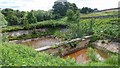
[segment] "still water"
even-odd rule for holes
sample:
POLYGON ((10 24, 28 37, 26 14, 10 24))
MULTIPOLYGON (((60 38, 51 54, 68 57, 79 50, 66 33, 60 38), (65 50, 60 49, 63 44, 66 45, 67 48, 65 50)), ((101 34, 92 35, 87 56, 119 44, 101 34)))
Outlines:
MULTIPOLYGON (((73 59, 78 63, 86 63, 91 60, 89 59, 87 54, 88 48, 86 48, 81 50, 80 50, 76 52, 70 54, 63 57, 64 59, 68 58, 68 57, 73 59)), ((96 50, 95 52, 99 59, 100 60, 102 61, 103 60, 108 58, 109 57, 107 53, 100 50, 96 50)))
POLYGON ((60 42, 60 40, 55 38, 39 38, 35 40, 29 40, 21 43, 27 45, 36 49, 37 48, 43 47, 46 46, 50 46, 56 43, 60 42))

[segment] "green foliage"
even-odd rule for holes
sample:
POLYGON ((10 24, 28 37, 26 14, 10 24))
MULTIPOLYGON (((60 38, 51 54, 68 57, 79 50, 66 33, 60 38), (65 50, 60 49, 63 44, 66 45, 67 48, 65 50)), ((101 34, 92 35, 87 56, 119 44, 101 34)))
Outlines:
POLYGON ((91 61, 96 62, 98 62, 98 59, 95 52, 95 49, 89 48, 88 49, 87 54, 91 61))
POLYGON ((72 3, 74 4, 67 2, 64 3, 64 4, 60 2, 55 2, 55 4, 53 6, 53 14, 56 14, 60 16, 58 17, 65 16, 68 9, 70 9, 74 11, 76 11, 78 9, 76 5, 77 4, 72 3))
POLYGON ((52 11, 48 11, 38 10, 37 11, 33 11, 34 15, 37 19, 37 22, 48 20, 53 19, 55 19, 55 17, 52 13, 52 11))
POLYGON ((66 60, 58 57, 54 57, 50 55, 43 53, 39 52, 39 53, 34 50, 34 49, 27 47, 24 45, 15 44, 11 43, 13 44, 9 43, 0 43, 0 52, 2 52, 2 56, 1 54, 0 57, 2 62, 0 62, 0 64, 7 66, 76 66, 77 64, 76 65, 75 61, 68 59, 66 60))
POLYGON ((4 9, 0 12, 5 16, 5 18, 8 23, 7 25, 11 25, 9 26, 14 25, 21 25, 21 20, 24 15, 24 13, 19 11, 20 10, 15 10, 8 8, 4 9))
POLYGON ((67 26, 67 25, 64 21, 60 20, 56 21, 58 20, 47 20, 49 21, 38 22, 34 24, 29 24, 29 28, 25 27, 23 28, 26 29, 33 29, 33 27, 36 27, 37 29, 40 28, 66 28, 67 26))
POLYGON ((75 15, 73 17, 74 21, 77 23, 81 22, 80 21, 80 13, 78 9, 75 13, 75 15))
POLYGON ((63 37, 62 34, 59 29, 50 29, 44 32, 37 32, 33 27, 33 32, 29 34, 24 34, 20 36, 9 36, 8 39, 11 40, 15 40, 28 39, 40 37, 50 35, 54 35, 58 37, 64 38, 63 37), (62 36, 62 37, 61 37, 61 36, 62 36))
POLYGON ((0 11, 0 27, 7 25, 7 21, 5 20, 4 16, 0 11))
POLYGON ((77 23, 80 21, 80 12, 77 10, 76 12, 72 11, 74 10, 68 9, 67 14, 68 22, 74 21, 72 22, 77 23))
POLYGON ((100 39, 110 38, 108 39, 113 38, 118 38, 119 34, 119 32, 118 25, 116 24, 118 20, 116 19, 118 18, 107 18, 103 19, 92 19, 94 20, 89 19, 81 20, 81 22, 80 23, 82 28, 85 29, 85 33, 92 34, 94 34, 96 36, 102 38, 100 39))
POLYGON ((95 12, 93 11, 97 11, 97 9, 92 9, 87 7, 83 7, 80 11, 80 12, 85 14, 95 12))
POLYGON ((84 37, 85 32, 84 34, 84 30, 81 29, 78 24, 72 24, 72 26, 71 24, 69 29, 65 34, 65 38, 68 39, 81 38, 83 35, 84 37))
POLYGON ((69 9, 68 8, 66 15, 67 13, 68 21, 73 21, 73 17, 74 13, 73 10, 69 9))
POLYGON ((52 20, 44 21, 30 24, 26 22, 28 21, 26 20, 25 19, 26 23, 25 21, 24 26, 13 26, 15 27, 11 26, 8 26, 4 28, 2 28, 2 32, 9 32, 19 30, 26 30, 36 28, 36 29, 43 28, 64 28, 68 27, 68 26, 65 21, 61 19, 62 20, 52 20))
POLYGON ((9 40, 7 35, 6 34, 5 32, 3 35, 2 33, 2 42, 8 42, 9 40))
MULTIPOLYGON (((118 55, 112 54, 111 54, 110 58, 106 59, 104 60, 106 61, 98 62, 88 62, 87 64, 83 64, 83 66, 114 66, 118 66, 118 62, 119 60, 118 59, 118 55)), ((117 68, 119 67, 115 67, 117 68)))
POLYGON ((19 24, 19 20, 18 20, 17 16, 16 16, 12 14, 11 14, 7 16, 6 15, 6 19, 9 23, 8 24, 9 26, 14 25, 18 25, 19 24))
POLYGON ((97 16, 101 16, 114 15, 118 15, 118 10, 106 10, 108 11, 96 12, 85 14, 84 15, 82 12, 81 17, 90 17, 97 16))
POLYGON ((4 33, 5 32, 9 32, 13 31, 22 30, 24 28, 21 26, 9 26, 2 28, 2 31, 0 31, 4 33))
POLYGON ((115 65, 117 66, 118 64, 118 55, 111 55, 111 57, 104 61, 104 62, 108 64, 115 65))
POLYGON ((36 23, 37 21, 36 17, 34 15, 33 11, 30 12, 29 11, 26 17, 28 21, 28 23, 32 24, 30 23, 36 23))

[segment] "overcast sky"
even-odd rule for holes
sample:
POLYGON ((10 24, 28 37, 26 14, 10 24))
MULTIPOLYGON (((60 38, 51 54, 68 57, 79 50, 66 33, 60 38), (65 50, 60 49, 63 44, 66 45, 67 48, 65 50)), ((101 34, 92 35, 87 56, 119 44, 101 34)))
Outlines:
MULTIPOLYGON (((37 9, 43 10, 47 10, 51 9, 54 3, 54 1, 57 1, 55 0, 0 0, 0 8, 3 8, 1 9, 6 8, 10 8, 22 10, 28 11, 33 10, 39 10, 37 9)), ((68 0, 68 2, 75 3, 76 3, 76 5, 80 8, 84 7, 97 8, 100 10, 105 9, 111 8, 115 8, 119 6, 118 5, 119 0, 68 0)))

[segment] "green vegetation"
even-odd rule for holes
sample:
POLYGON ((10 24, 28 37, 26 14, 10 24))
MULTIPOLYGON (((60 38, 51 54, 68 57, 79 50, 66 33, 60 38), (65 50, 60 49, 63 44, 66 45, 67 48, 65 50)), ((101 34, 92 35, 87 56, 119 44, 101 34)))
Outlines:
POLYGON ((85 14, 81 14, 81 17, 90 17, 97 16, 101 16, 114 15, 118 15, 118 10, 106 10, 108 11, 96 12, 85 14))
MULTIPOLYGON (((73 3, 66 2, 63 4, 59 2, 56 2, 53 6, 52 10, 47 11, 39 10, 32 10, 27 12, 25 11, 14 10, 9 8, 3 9, 1 10, 0 15, 0 25, 2 25, 2 30, 0 30, 0 32, 5 33, 14 31, 25 30, 34 30, 29 34, 24 34, 20 36, 9 36, 3 35, 2 42, 0 42, 0 52, 2 52, 2 55, 0 55, 0 66, 4 65, 15 66, 31 66, 29 65, 36 66, 78 66, 78 65, 75 61, 68 59, 66 60, 59 57, 55 57, 51 55, 46 54, 41 52, 37 52, 33 49, 29 47, 23 46, 25 45, 14 44, 8 43, 8 40, 20 40, 34 38, 40 37, 48 35, 53 35, 58 37, 63 40, 70 40, 76 38, 80 38, 87 35, 92 35, 90 41, 93 42, 97 40, 104 39, 108 39, 110 40, 115 39, 119 39, 120 37, 120 23, 117 21, 120 21, 120 18, 114 17, 116 18, 104 18, 82 19, 82 17, 98 16, 111 15, 117 15, 118 12, 116 10, 112 11, 111 10, 107 11, 100 12, 96 12, 94 11, 98 11, 97 9, 93 9, 86 7, 81 8, 83 9, 78 9, 78 7, 73 3), (44 32, 45 31, 37 32, 36 29, 41 29, 39 28, 45 29, 47 28, 48 30, 44 32), (63 27, 65 30, 62 31, 63 27), (7 25, 5 26, 3 28, 3 25, 7 25), (95 12, 96 13, 91 13, 94 12, 95 12)), ((94 54, 95 49, 89 48, 88 56, 92 60, 86 64, 80 64, 80 66, 110 66, 115 65, 115 66, 119 65, 117 64, 118 60, 117 61, 118 55, 116 54, 111 54, 110 53, 111 57, 104 61, 99 61, 95 53, 94 54)), ((69 46, 72 50, 72 48, 75 48, 78 43, 76 42, 65 46, 69 46)), ((53 48, 55 47, 54 45, 53 48)))
POLYGON ((98 59, 95 52, 96 52, 96 49, 90 48, 89 47, 87 53, 88 57, 92 60, 91 61, 85 64, 82 65, 85 66, 118 66, 118 60, 119 62, 118 58, 118 54, 109 53, 110 57, 109 55, 109 58, 108 58, 103 61, 98 60, 98 59))
POLYGON ((1 27, 7 24, 7 22, 4 18, 4 17, 3 13, 2 15, 0 11, 0 27, 1 27))
POLYGON ((34 50, 34 49, 27 47, 23 45, 14 44, 8 43, 0 43, 0 53, 1 51, 2 55, 0 55, 0 65, 11 66, 76 66, 77 64, 76 65, 75 61, 68 59, 67 60, 59 58, 60 57, 54 57, 51 55, 50 55, 43 53, 39 53, 34 50))
MULTIPOLYGON (((59 36, 59 37, 67 39, 71 39, 84 36, 87 35, 95 35, 93 39, 95 39, 95 36, 97 37, 96 38, 101 39, 119 38, 119 29, 117 24, 118 18, 113 18, 97 19, 81 19, 79 23, 76 22, 78 21, 68 21, 66 20, 68 19, 64 18, 60 20, 51 20, 35 23, 36 24, 32 24, 26 25, 29 27, 15 26, 14 27, 10 26, 8 27, 7 25, 7 28, 3 28, 2 32, 4 32, 13 31, 27 29, 25 30, 30 29, 31 29, 35 28, 33 29, 43 28, 47 28, 52 29, 47 31, 49 32, 38 32, 36 34, 32 34, 24 35, 23 38, 27 38, 29 35, 29 38, 33 38, 32 36, 36 37, 40 37, 42 35, 43 37, 44 33, 46 35, 48 33, 48 35, 52 34, 53 35, 59 36), (67 27, 68 28, 68 29, 64 34, 62 33, 58 30, 56 32, 56 29, 65 28, 67 27), (50 31, 53 30, 55 32, 50 31), (68 27, 66 26, 70 26, 68 27)), ((22 39, 22 36, 19 37, 22 39)))
POLYGON ((56 18, 59 18, 63 16, 66 16, 66 13, 68 9, 70 9, 74 11, 75 13, 77 9, 78 11, 78 8, 75 3, 72 3, 66 2, 63 4, 60 2, 58 2, 54 4, 53 7, 53 14, 55 14, 56 18))
POLYGON ((84 8, 80 9, 80 12, 84 14, 92 13, 93 12, 98 11, 98 9, 97 8, 93 9, 86 7, 82 7, 84 8))
POLYGON ((87 53, 88 57, 92 60, 90 61, 97 62, 98 62, 98 58, 95 52, 96 50, 92 48, 89 48, 87 52, 89 53, 87 53))
POLYGON ((25 24, 25 26, 7 26, 1 29, 3 30, 0 32, 4 32, 2 33, 7 32, 8 32, 20 30, 26 30, 36 28, 36 29, 43 28, 66 28, 67 26, 67 25, 64 20, 60 19, 62 20, 51 20, 39 22, 31 24, 25 24))
MULTIPOLYGON (((0 60, 0 65, 3 66, 1 65, 5 66, 3 65, 7 66, 117 66, 118 64, 118 55, 112 54, 111 54, 112 56, 106 60, 104 61, 92 61, 85 64, 80 64, 78 65, 78 63, 77 65, 75 61, 70 59, 65 59, 67 60, 57 57, 55 57, 51 55, 45 54, 47 53, 39 52, 39 53, 37 52, 33 49, 24 45, 16 44, 4 42, 2 43, 0 43, 0 53, 1 51, 0 60)), ((94 57, 94 55, 95 54, 90 54, 90 52, 89 52, 89 56, 93 56, 90 58, 96 59, 92 57, 94 57)), ((94 51, 94 50, 90 48, 90 51, 93 53, 94 51)))
MULTIPOLYGON (((28 39, 40 37, 50 35, 54 35, 54 32, 59 30, 49 29, 48 31, 44 32, 38 32, 33 30, 33 32, 29 34, 26 35, 26 34, 19 36, 9 36, 8 39, 11 40, 15 40, 28 39)), ((57 34, 57 36, 58 36, 58 35, 57 34)))
POLYGON ((106 18, 104 19, 92 19, 94 20, 89 19, 81 20, 80 25, 81 23, 82 28, 85 29, 86 32, 85 33, 90 31, 91 32, 92 31, 94 35, 96 35, 102 38, 101 39, 105 38, 103 39, 108 38, 118 38, 119 36, 119 29, 117 24, 118 22, 118 18, 106 18))

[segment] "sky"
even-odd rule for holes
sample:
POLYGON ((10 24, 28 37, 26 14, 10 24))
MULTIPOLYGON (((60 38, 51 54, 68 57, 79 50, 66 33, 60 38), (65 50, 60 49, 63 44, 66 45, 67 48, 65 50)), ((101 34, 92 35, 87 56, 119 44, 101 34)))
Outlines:
MULTIPOLYGON (((53 3, 57 0, 0 0, 0 8, 4 9, 5 8, 11 8, 17 10, 18 9, 22 11, 38 10, 49 10, 53 8, 51 7, 55 4, 53 3)), ((118 7, 118 3, 120 0, 66 0, 71 3, 75 3, 76 4, 78 8, 87 7, 94 8, 98 8, 100 10, 112 8, 117 8, 118 7)))

